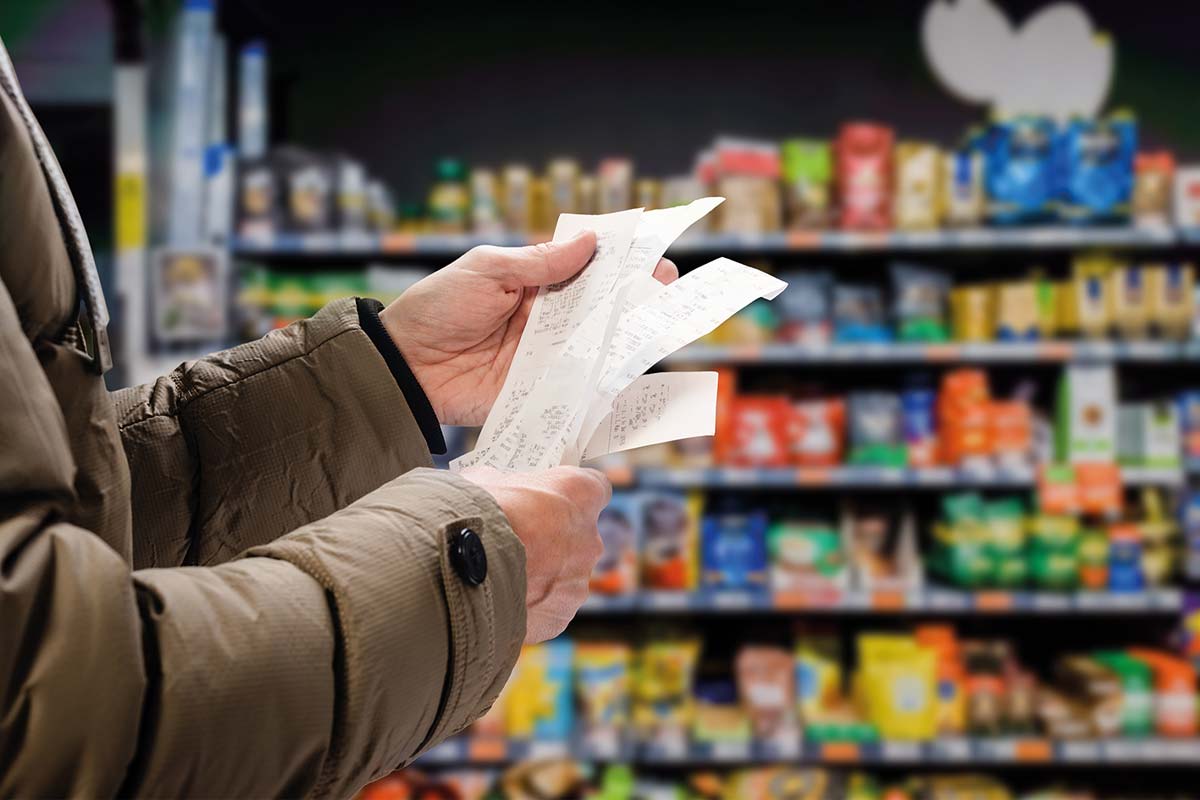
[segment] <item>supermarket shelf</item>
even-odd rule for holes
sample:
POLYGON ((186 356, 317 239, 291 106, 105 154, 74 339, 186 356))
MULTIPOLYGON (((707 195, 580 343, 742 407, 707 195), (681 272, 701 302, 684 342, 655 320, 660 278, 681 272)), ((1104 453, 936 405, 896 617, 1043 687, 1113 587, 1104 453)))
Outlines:
MULTIPOLYGON (((1134 248, 1168 247, 1181 243, 1200 243, 1200 233, 1166 228, 1142 229, 1130 227, 1096 228, 1049 226, 1018 228, 990 228, 904 232, 798 231, 757 234, 705 234, 685 235, 669 250, 673 254, 720 252, 726 254, 773 252, 839 252, 917 250, 1026 249, 1066 248, 1090 246, 1116 246, 1134 248)), ((516 246, 549 239, 549 234, 536 235, 514 234, 385 234, 282 234, 266 237, 238 237, 232 245, 236 255, 270 257, 427 254, 432 255, 455 255, 481 244, 516 246)))
POLYGON ((613 743, 606 747, 580 746, 564 741, 473 741, 464 738, 448 740, 427 752, 419 761, 424 764, 480 764, 543 759, 571 756, 586 761, 616 761, 649 766, 700 764, 731 764, 775 762, 878 765, 883 764, 1000 766, 1135 765, 1148 767, 1198 763, 1200 759, 1200 739, 1123 739, 1084 741, 1051 741, 1044 738, 947 738, 929 742, 808 742, 796 740, 776 742, 731 742, 700 744, 658 742, 641 746, 613 743))
MULTIPOLYGON (((647 488, 708 488, 719 489, 810 488, 941 489, 964 488, 1032 488, 1036 481, 1035 469, 999 470, 987 473, 968 472, 947 467, 905 468, 855 466, 839 466, 827 468, 744 468, 724 467, 702 468, 639 468, 635 477, 637 485, 647 488)), ((1122 481, 1127 486, 1160 485, 1168 486, 1181 484, 1184 479, 1183 469, 1127 467, 1122 469, 1122 481)))
POLYGON ((1143 340, 1139 341, 1077 341, 942 343, 936 344, 903 342, 881 343, 832 343, 824 345, 774 344, 731 346, 690 345, 679 350, 666 358, 664 363, 683 364, 707 363, 780 365, 841 363, 856 364, 866 363, 897 364, 952 362, 996 363, 1065 362, 1158 362, 1200 361, 1200 341, 1185 342, 1143 340))
POLYGON ((1179 589, 1167 588, 1121 593, 1098 591, 1057 592, 1048 591, 998 590, 967 591, 948 588, 924 588, 906 591, 886 590, 825 591, 773 593, 766 590, 643 591, 624 595, 592 595, 580 611, 586 615, 658 614, 787 613, 793 612, 839 614, 871 613, 932 613, 952 615, 1023 614, 1177 614, 1186 607, 1186 595, 1179 589))

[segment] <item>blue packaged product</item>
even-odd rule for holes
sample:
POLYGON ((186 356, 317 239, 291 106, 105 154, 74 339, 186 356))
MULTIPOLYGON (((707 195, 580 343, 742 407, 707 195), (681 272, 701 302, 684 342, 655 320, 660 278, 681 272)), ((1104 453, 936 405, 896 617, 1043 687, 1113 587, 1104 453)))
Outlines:
POLYGON ((1141 591, 1144 587, 1144 577, 1142 567, 1142 545, 1140 533, 1128 526, 1110 529, 1109 542, 1109 564, 1108 577, 1110 590, 1116 592, 1141 591))
POLYGON ((743 514, 706 515, 702 523, 702 544, 703 586, 713 589, 755 589, 765 587, 767 579, 766 514, 760 511, 743 514))
POLYGON ((1180 393, 1178 397, 1178 414, 1180 422, 1181 439, 1183 443, 1185 457, 1191 459, 1200 458, 1200 390, 1187 390, 1180 393))
POLYGON ((1052 121, 1045 118, 1024 116, 994 123, 989 128, 983 142, 985 157, 984 169, 988 220, 998 224, 1020 224, 1046 220, 1053 215, 1056 190, 1055 149, 1055 129, 1052 121))
POLYGON ((928 454, 930 461, 936 454, 936 436, 935 417, 936 395, 932 389, 919 388, 904 391, 901 396, 901 401, 904 439, 911 460, 915 452, 928 454))
POLYGON ((1186 579, 1193 582, 1200 580, 1200 492, 1193 491, 1189 493, 1181 508, 1181 526, 1184 533, 1185 547, 1183 571, 1186 579))
POLYGON ((1104 120, 1073 120, 1063 130, 1058 139, 1058 158, 1061 186, 1059 213, 1064 220, 1076 223, 1124 222, 1129 219, 1134 179, 1134 162, 1137 145, 1137 127, 1134 118, 1123 115, 1104 120))

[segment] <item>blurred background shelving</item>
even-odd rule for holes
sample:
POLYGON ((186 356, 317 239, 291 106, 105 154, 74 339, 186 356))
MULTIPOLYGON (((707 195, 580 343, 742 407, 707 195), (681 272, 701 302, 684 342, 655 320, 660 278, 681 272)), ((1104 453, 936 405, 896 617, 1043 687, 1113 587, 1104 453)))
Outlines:
MULTIPOLYGON (((714 219, 683 236, 668 252, 683 272, 723 255, 789 279, 791 289, 669 357, 658 368, 718 369, 722 394, 716 437, 604 459, 618 493, 602 522, 608 549, 587 604, 562 639, 525 650, 504 697, 479 724, 425 753, 411 769, 364 790, 363 799, 520 797, 926 800, 957 798, 1191 797, 1200 756, 1200 314, 1194 265, 1200 248, 1200 127, 1194 108, 1196 11, 1172 3, 1083 2, 1088 35, 1062 48, 1117 47, 1102 112, 1073 122, 994 118, 941 88, 920 41, 925 3, 816 3, 712 9, 616 4, 605 12, 638 25, 598 25, 595 8, 512 6, 488 17, 455 8, 234 0, 20 0, 0 6, 0 31, 82 206, 113 311, 119 385, 148 381, 184 362, 286 325, 345 295, 397 296, 415 281, 479 245, 517 246, 548 240, 558 212, 665 206, 713 193, 729 197, 714 219), (1044 197, 1031 182, 1004 182, 1022 171, 1058 175, 1044 197), (1087 175, 1091 189, 1071 190, 1071 175, 1087 175)), ((1000 3, 1013 22, 1034 19, 1042 0, 1000 3)), ((453 452, 470 448, 472 431, 446 429, 453 452)))

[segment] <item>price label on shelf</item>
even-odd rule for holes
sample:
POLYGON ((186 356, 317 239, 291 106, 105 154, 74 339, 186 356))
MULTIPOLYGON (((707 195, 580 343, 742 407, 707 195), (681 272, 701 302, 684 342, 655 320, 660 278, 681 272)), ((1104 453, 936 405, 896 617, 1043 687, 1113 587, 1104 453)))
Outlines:
POLYGON ((820 747, 820 756, 823 761, 830 763, 849 763, 859 761, 861 756, 858 744, 853 742, 825 742, 820 747))
POLYGON ((566 742, 562 741, 548 740, 535 740, 529 743, 528 752, 528 757, 532 760, 546 760, 562 758, 566 756, 569 752, 569 748, 566 742))
POLYGON ((747 610, 752 608, 756 605, 755 598, 751 593, 742 591, 715 591, 709 596, 714 608, 726 610, 747 610))
POLYGON ((937 761, 954 763, 971 761, 971 743, 968 739, 949 737, 935 739, 930 745, 931 758, 937 761))
POLYGON ((1064 761, 1076 763, 1096 763, 1102 760, 1101 748, 1099 742, 1087 741, 1069 741, 1061 743, 1060 750, 1061 757, 1064 761))
POLYGON ((720 762, 743 762, 749 759, 750 753, 750 746, 749 742, 726 741, 728 742, 714 742, 711 747, 711 753, 713 760, 720 762))
POLYGON ((920 744, 915 742, 889 741, 883 743, 881 752, 883 760, 887 762, 909 763, 919 761, 922 753, 920 744))
POLYGON ((1066 594, 1051 592, 1035 592, 1030 595, 1030 605, 1033 610, 1041 612, 1061 612, 1070 610, 1072 603, 1072 597, 1066 594))

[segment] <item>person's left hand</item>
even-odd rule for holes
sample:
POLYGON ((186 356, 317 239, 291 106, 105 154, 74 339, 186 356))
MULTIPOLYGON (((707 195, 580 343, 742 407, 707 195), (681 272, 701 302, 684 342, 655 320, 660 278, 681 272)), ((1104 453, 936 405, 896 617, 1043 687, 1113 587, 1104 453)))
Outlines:
MULTIPOLYGON (((381 312, 380 319, 424 391, 441 423, 452 425, 482 425, 503 384, 539 286, 569 279, 585 266, 595 250, 595 234, 585 232, 568 241, 515 248, 477 246, 451 264, 413 285, 381 312)), ((654 278, 667 284, 679 276, 674 263, 662 258, 654 270, 654 278)))

